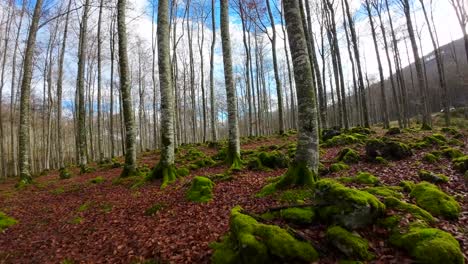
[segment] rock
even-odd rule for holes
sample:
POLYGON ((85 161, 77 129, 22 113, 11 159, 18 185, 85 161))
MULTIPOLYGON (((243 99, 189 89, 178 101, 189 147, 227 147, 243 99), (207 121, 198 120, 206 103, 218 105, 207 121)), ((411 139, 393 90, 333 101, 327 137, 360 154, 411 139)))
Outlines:
POLYGON ((325 141, 339 135, 341 135, 341 131, 337 129, 324 129, 322 132, 322 140, 325 141))
POLYGON ((410 194, 415 200, 417 205, 434 215, 443 217, 447 219, 457 219, 461 209, 459 204, 454 198, 440 190, 437 186, 427 182, 421 182, 414 187, 410 194))
POLYGON ((419 177, 421 180, 430 182, 435 183, 447 183, 449 180, 450 179, 446 176, 442 174, 438 174, 425 170, 420 170, 418 173, 419 177))
POLYGON ((199 176, 193 178, 192 183, 192 184, 186 195, 188 200, 196 202, 207 202, 211 200, 213 196, 212 191, 213 188, 215 184, 208 178, 199 176))
POLYGON ((353 259, 366 260, 370 260, 374 258, 373 254, 369 252, 369 245, 368 241, 348 231, 341 227, 338 226, 328 227, 326 234, 327 238, 331 244, 348 257, 353 259))

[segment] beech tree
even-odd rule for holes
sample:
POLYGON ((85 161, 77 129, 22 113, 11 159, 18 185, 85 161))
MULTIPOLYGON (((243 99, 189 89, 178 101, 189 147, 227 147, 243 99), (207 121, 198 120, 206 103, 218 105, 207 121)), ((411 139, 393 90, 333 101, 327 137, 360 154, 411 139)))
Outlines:
POLYGON ((279 185, 310 185, 318 179, 319 149, 318 151, 318 115, 315 94, 314 95, 315 88, 313 84, 311 64, 309 58, 304 29, 302 22, 298 0, 283 0, 286 25, 293 64, 294 77, 296 85, 298 110, 298 131, 297 148, 294 160, 279 185))

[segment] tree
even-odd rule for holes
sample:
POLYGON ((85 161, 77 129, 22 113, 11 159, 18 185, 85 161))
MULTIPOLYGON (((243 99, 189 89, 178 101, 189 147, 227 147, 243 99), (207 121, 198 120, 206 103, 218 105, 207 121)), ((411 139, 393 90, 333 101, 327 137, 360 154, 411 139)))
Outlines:
POLYGON ((237 104, 236 93, 233 80, 232 61, 229 27, 229 13, 228 0, 221 0, 221 28, 222 48, 224 68, 224 75, 227 101, 228 115, 228 123, 229 137, 228 144, 227 163, 234 169, 241 167, 240 150, 239 130, 237 116, 237 104))
POLYGON ((119 0, 118 3, 117 15, 119 56, 120 76, 120 86, 121 90, 122 104, 125 126, 125 164, 122 172, 121 177, 131 176, 136 174, 136 146, 134 116, 132 102, 129 71, 127 49, 127 42, 126 21, 125 16, 126 0, 119 0))
POLYGON ((319 153, 318 146, 318 116, 314 91, 315 91, 312 79, 312 71, 308 53, 304 29, 302 23, 300 10, 298 0, 283 0, 286 25, 293 64, 293 68, 297 92, 298 112, 298 133, 297 148, 294 160, 280 183, 282 185, 307 185, 311 184, 317 180, 318 176, 319 153))
POLYGON ((172 89, 172 76, 170 60, 170 29, 168 12, 169 6, 169 0, 160 0, 158 7, 158 16, 157 21, 158 27, 157 31, 158 45, 158 57, 159 75, 161 102, 161 141, 162 145, 161 152, 161 157, 159 163, 153 170, 149 178, 162 178, 163 180, 161 188, 164 188, 168 184, 176 180, 176 170, 174 164, 175 159, 174 146, 174 97, 172 89))
POLYGON ((35 50, 36 39, 42 8, 43 0, 37 0, 35 6, 33 15, 29 31, 23 65, 23 77, 21 85, 20 112, 19 143, 19 156, 20 184, 28 184, 32 182, 29 159, 30 159, 30 135, 29 131, 30 127, 30 105, 31 85, 33 66, 34 48, 35 50))
POLYGON ((85 102, 85 67, 86 63, 87 41, 87 27, 88 15, 90 7, 89 4, 89 0, 86 0, 83 9, 83 13, 80 28, 78 62, 77 84, 78 102, 78 110, 77 114, 78 120, 78 132, 77 130, 78 138, 77 136, 79 164, 81 172, 85 172, 87 164, 87 149, 86 128, 85 117, 86 113, 85 102))
POLYGON ((449 0, 449 1, 453 8, 455 12, 461 29, 463 34, 465 49, 465 54, 468 62, 468 31, 467 33, 468 16, 467 5, 466 0, 449 0))
POLYGON ((215 0, 212 0, 211 3, 212 7, 211 11, 212 15, 212 37, 210 57, 210 103, 211 107, 210 111, 211 119, 211 137, 213 141, 217 141, 216 122, 217 121, 216 114, 215 100, 214 89, 214 51, 216 40, 216 32, 215 9, 215 0))

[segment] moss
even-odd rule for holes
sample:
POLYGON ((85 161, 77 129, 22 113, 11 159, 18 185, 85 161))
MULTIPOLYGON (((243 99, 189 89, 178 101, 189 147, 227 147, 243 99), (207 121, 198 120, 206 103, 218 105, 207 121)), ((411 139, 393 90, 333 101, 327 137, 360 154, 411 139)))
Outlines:
POLYGON ((189 169, 188 169, 184 167, 180 167, 182 168, 178 168, 177 171, 177 176, 182 177, 188 176, 190 172, 189 169))
POLYGON ((317 211, 320 217, 326 221, 330 221, 351 229, 360 228, 372 223, 374 219, 382 215, 385 210, 385 205, 378 200, 375 196, 367 192, 349 188, 331 179, 322 179, 316 183, 315 188, 316 200, 319 207, 317 211))
POLYGON ((313 208, 311 207, 306 207, 304 208, 289 208, 281 210, 280 213, 281 218, 287 221, 297 224, 311 224, 313 221, 315 217, 315 212, 313 208))
POLYGON ((348 231, 341 227, 337 226, 333 226, 328 228, 326 233, 327 237, 331 244, 332 244, 344 254, 348 257, 363 260, 370 260, 374 258, 373 254, 369 252, 369 245, 368 241, 348 231))
POLYGON ((323 144, 324 147, 340 146, 353 144, 358 143, 363 143, 363 141, 367 136, 362 134, 356 133, 352 133, 354 134, 343 134, 335 136, 325 141, 323 144))
POLYGON ((243 164, 242 166, 242 161, 240 157, 241 156, 237 154, 232 157, 227 159, 227 164, 231 165, 230 166, 229 171, 232 172, 238 171, 242 170, 243 164))
POLYGON ((453 159, 454 168, 459 171, 459 172, 464 173, 467 171, 468 171, 468 155, 464 155, 466 156, 463 156, 453 159))
POLYGON ((401 199, 403 198, 403 194, 400 191, 404 188, 397 186, 387 186, 383 187, 371 187, 364 189, 366 191, 374 195, 382 197, 392 197, 396 198, 401 199))
POLYGON ((89 180, 90 183, 95 184, 99 184, 105 182, 106 179, 101 176, 98 176, 94 178, 89 180))
POLYGON ((72 174, 71 173, 68 169, 69 168, 63 167, 59 169, 59 178, 62 179, 67 179, 71 178, 72 174))
POLYGON ((208 157, 201 159, 194 162, 195 165, 197 165, 197 168, 210 167, 216 164, 216 163, 212 158, 208 157))
POLYGON ((415 186, 415 183, 412 181, 408 181, 404 180, 400 182, 399 186, 401 186, 405 192, 411 192, 415 186))
POLYGON ((273 263, 296 262, 312 262, 318 259, 318 255, 314 248, 309 244, 305 242, 299 241, 292 236, 285 230, 277 226, 258 223, 255 219, 247 215, 241 213, 241 207, 236 207, 231 210, 230 228, 230 232, 228 236, 224 238, 222 242, 211 245, 215 250, 212 257, 212 263, 273 263))
POLYGON ((402 217, 398 215, 394 215, 381 219, 378 220, 377 224, 380 226, 391 230, 399 226, 400 220, 401 222, 402 217))
POLYGON ((80 212, 82 212, 86 211, 92 207, 94 203, 89 201, 87 202, 86 202, 79 206, 77 210, 80 212))
POLYGON ((161 189, 165 188, 167 185, 175 181, 177 177, 177 171, 174 165, 172 164, 164 164, 160 161, 157 166, 154 168, 152 172, 148 174, 145 180, 149 180, 162 179, 161 189))
POLYGON ((423 170, 419 170, 418 174, 420 179, 424 181, 428 181, 434 183, 447 183, 449 180, 450 179, 446 176, 442 174, 438 174, 425 170, 421 169, 423 170))
POLYGON ((447 140, 443 135, 435 133, 435 134, 429 136, 425 136, 422 140, 428 144, 433 145, 444 145, 447 141, 447 140))
POLYGON ((423 159, 424 162, 425 160, 425 162, 433 164, 439 161, 441 159, 435 155, 431 153, 427 153, 423 156, 422 160, 423 159))
POLYGON ((360 261, 350 260, 340 260, 339 259, 338 264, 364 264, 364 263, 360 261))
POLYGON ((395 197, 386 197, 384 202, 387 207, 390 208, 398 210, 403 212, 410 213, 414 217, 418 219, 426 221, 428 223, 432 223, 435 221, 433 216, 430 213, 423 209, 415 205, 402 201, 399 199, 395 197))
POLYGON ((154 215, 165 207, 165 204, 160 203, 156 203, 152 205, 152 206, 145 210, 145 215, 149 216, 153 216, 154 215))
POLYGON ((278 151, 273 151, 271 152, 261 152, 256 155, 256 157, 248 162, 248 168, 252 170, 262 170, 269 169, 284 168, 288 167, 289 161, 289 160, 288 156, 287 156, 282 153, 278 151))
POLYGON ((289 186, 312 186, 318 179, 318 175, 304 162, 293 162, 289 167, 287 172, 280 179, 277 183, 277 187, 282 188, 289 186))
POLYGON ((375 176, 370 173, 366 172, 359 172, 354 178, 354 182, 360 183, 363 184, 368 184, 372 185, 377 184, 379 183, 379 179, 375 176))
POLYGON ((457 201, 447 194, 442 191, 436 186, 427 182, 421 182, 415 186, 410 195, 415 198, 416 204, 427 211, 436 216, 441 216, 448 219, 457 219, 461 209, 457 201))
POLYGON ((18 223, 19 222, 15 219, 11 217, 0 211, 0 232, 1 232, 9 227, 14 225, 18 223))
POLYGON ((75 217, 69 221, 69 223, 74 224, 80 224, 85 220, 81 217, 75 217))
POLYGON ((315 191, 311 188, 309 188, 305 187, 307 188, 295 189, 287 190, 282 193, 279 199, 281 201, 291 203, 301 203, 308 199, 312 198, 315 191))
POLYGON ((344 148, 339 152, 337 160, 348 164, 357 163, 360 159, 359 154, 354 150, 350 148, 344 148))
POLYGON ((458 158, 462 156, 463 156, 463 152, 462 152, 458 149, 453 148, 449 147, 445 147, 444 149, 443 147, 441 151, 444 156, 451 159, 458 158))
POLYGON ((330 171, 333 172, 338 172, 344 170, 348 170, 350 167, 346 164, 342 162, 337 162, 339 163, 335 163, 330 166, 330 171))
POLYGON ((380 156, 376 156, 374 161, 379 164, 386 165, 390 164, 389 163, 386 159, 380 156))
POLYGON ((359 126, 357 126, 350 129, 351 134, 352 133, 356 133, 368 135, 374 133, 371 129, 365 127, 359 126))
POLYGON ((208 178, 199 176, 193 178, 192 183, 192 184, 186 195, 186 196, 190 201, 197 202, 206 202, 210 201, 213 197, 212 191, 215 184, 208 178))
POLYGON ((57 188, 51 191, 51 193, 56 195, 64 193, 65 191, 63 187, 58 187, 60 188, 57 188))
POLYGON ((396 246, 406 249, 413 258, 419 263, 436 264, 440 263, 463 264, 465 261, 458 242, 451 234, 435 228, 411 227, 407 233, 401 234, 396 233, 391 237, 390 242, 396 246))
POLYGON ((277 188, 277 182, 273 182, 264 186, 256 195, 256 197, 265 197, 270 195, 276 192, 277 188))

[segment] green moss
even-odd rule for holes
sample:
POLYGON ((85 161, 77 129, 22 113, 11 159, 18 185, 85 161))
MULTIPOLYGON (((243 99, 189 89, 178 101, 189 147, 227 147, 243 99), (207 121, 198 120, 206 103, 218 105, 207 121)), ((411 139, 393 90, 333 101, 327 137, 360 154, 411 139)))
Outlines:
POLYGON ((98 176, 94 178, 89 180, 90 183, 95 184, 99 184, 105 182, 106 179, 101 176, 98 176))
POLYGON ((400 199, 403 198, 403 194, 401 193, 402 187, 396 186, 388 186, 382 187, 384 186, 381 186, 377 187, 371 187, 364 189, 366 191, 374 195, 382 197, 392 197, 400 199))
POLYGON ((468 155, 464 155, 466 156, 463 156, 453 159, 454 168, 462 173, 466 173, 464 172, 468 171, 468 155))
POLYGON ((426 210, 432 214, 436 216, 441 216, 448 219, 457 219, 461 209, 457 201, 447 194, 442 191, 436 186, 427 182, 421 182, 415 186, 410 195, 415 198, 417 205, 426 210))
POLYGON ((415 205, 402 201, 399 199, 395 197, 386 197, 384 202, 387 207, 390 208, 398 210, 403 212, 410 213, 414 217, 418 219, 426 221, 428 223, 432 223, 435 221, 433 216, 430 213, 423 209, 415 205))
POLYGON ((67 179, 71 178, 72 174, 71 173, 68 169, 69 168, 63 167, 59 169, 59 175, 60 179, 67 179))
POLYGON ((305 207, 303 208, 289 208, 281 210, 280 213, 281 218, 287 221, 297 224, 311 224, 313 221, 315 217, 315 212, 313 208, 311 207, 305 207))
POLYGON ((56 195, 64 193, 65 191, 63 187, 59 187, 51 191, 51 193, 56 195))
POLYGON ((165 207, 165 204, 160 203, 156 203, 152 205, 152 206, 145 210, 145 215, 149 216, 153 216, 154 215, 158 212, 165 207))
POLYGON ((391 243, 399 247, 406 249, 415 260, 420 263, 435 264, 443 263, 464 264, 464 258, 457 240, 450 234, 441 230, 433 228, 411 227, 407 233, 401 234, 397 233, 392 236, 390 240, 391 243))
POLYGON ((269 169, 284 168, 288 167, 289 161, 289 160, 288 156, 287 156, 282 153, 278 151, 272 151, 270 152, 262 152, 258 153, 255 157, 248 162, 248 168, 252 170, 262 170, 269 169))
POLYGON ((367 136, 362 134, 356 133, 352 133, 354 134, 343 134, 335 136, 330 139, 326 140, 323 144, 324 147, 340 146, 353 144, 358 143, 363 143, 363 141, 367 136))
POLYGON ((154 168, 152 172, 148 174, 145 180, 149 180, 162 179, 161 189, 165 188, 167 185, 173 182, 177 179, 177 171, 174 165, 172 164, 164 164, 160 161, 157 166, 154 168))
POLYGON ((358 183, 364 184, 368 184, 373 185, 379 183, 379 179, 375 176, 370 173, 366 172, 360 172, 354 177, 354 181, 358 183))
POLYGON ((375 162, 379 164, 388 165, 389 163, 386 159, 380 156, 376 156, 378 157, 375 157, 375 162))
POLYGON ((348 170, 350 167, 346 164, 342 162, 337 162, 339 163, 335 163, 330 166, 330 171, 333 172, 338 172, 344 170, 348 170))
POLYGON ((350 148, 344 148, 339 152, 337 160, 348 164, 357 163, 360 159, 359 154, 354 150, 350 148))
POLYGON ((306 188, 285 190, 281 195, 279 199, 281 201, 291 203, 301 203, 308 199, 312 198, 315 191, 311 188, 304 187, 306 188))
POLYGON ((440 161, 439 157, 431 153, 427 153, 423 156, 422 160, 428 163, 429 163, 433 164, 439 161, 440 161))
POLYGON ((399 186, 401 186, 405 192, 411 192, 415 186, 415 183, 412 181, 408 181, 404 180, 400 182, 399 186))
POLYGON ((422 140, 428 144, 433 145, 444 145, 447 141, 447 140, 443 135, 436 133, 434 134, 429 136, 425 136, 422 140))
POLYGON ((230 166, 229 171, 232 172, 238 171, 242 170, 243 166, 242 161, 240 157, 240 155, 235 155, 232 157, 230 159, 228 154, 227 162, 230 166))
POLYGON ((458 158, 462 156, 463 156, 463 152, 462 152, 458 149, 453 148, 449 147, 443 147, 441 151, 444 156, 451 159, 458 158))
POLYGON ((359 126, 357 126, 350 129, 351 134, 352 133, 357 133, 367 135, 374 133, 373 131, 368 128, 359 126))
POLYGON ((322 179, 316 183, 315 188, 316 200, 319 206, 318 211, 319 217, 326 221, 330 221, 341 225, 347 228, 353 229, 363 227, 371 223, 385 211, 385 205, 378 200, 375 196, 367 192, 349 188, 331 179, 322 179))
POLYGON ((212 191, 215 184, 208 178, 199 176, 193 178, 192 183, 192 184, 186 195, 187 199, 194 202, 206 202, 210 201, 213 197, 212 191))
POLYGON ((420 179, 424 181, 426 181, 434 183, 447 183, 449 180, 450 179, 446 176, 442 174, 438 174, 425 170, 421 169, 423 170, 419 170, 418 174, 420 179))
POLYGON ((399 226, 400 220, 401 222, 402 217, 398 215, 394 215, 381 219, 379 219, 377 223, 378 225, 391 230, 399 226))
POLYGON ((188 169, 184 167, 180 167, 182 168, 178 168, 177 171, 177 176, 182 177, 188 176, 190 172, 189 169, 188 169))
POLYGON ((18 223, 19 222, 15 219, 11 217, 10 217, 4 213, 0 211, 0 232, 1 232, 9 227, 14 225, 18 223))
POLYGON ((299 241, 292 236, 285 230, 277 226, 258 223, 254 218, 241 213, 241 207, 236 207, 231 210, 230 229, 230 234, 220 243, 216 243, 211 246, 215 249, 212 258, 212 263, 259 263, 312 262, 318 259, 318 255, 314 248, 309 244, 305 242, 299 241))
POLYGON ((276 192, 277 188, 277 182, 273 182, 264 186, 256 195, 256 197, 265 197, 270 195, 276 192))
POLYGON ((386 135, 393 135, 400 134, 401 132, 400 128, 398 127, 391 127, 387 130, 386 135))
POLYGON ((400 160, 407 157, 411 156, 412 152, 409 146, 401 142, 400 142, 386 138, 381 139, 370 139, 366 141, 366 148, 365 146, 367 156, 370 160, 374 160, 376 157, 381 156, 388 159, 400 160))
POLYGON ((80 212, 83 212, 88 210, 89 208, 90 210, 91 205, 92 207, 94 203, 89 201, 87 202, 86 202, 81 205, 80 206, 77 210, 80 212))
POLYGON ((81 217, 75 217, 69 221, 69 223, 74 224, 80 224, 85 220, 81 217))
POLYGON ((216 164, 216 163, 212 158, 208 157, 201 159, 194 162, 195 165, 197 165, 197 168, 210 167, 216 164))
POLYGON ((369 245, 368 241, 348 231, 341 227, 337 226, 333 226, 328 228, 326 233, 327 237, 331 244, 332 244, 344 254, 348 257, 363 260, 370 260, 374 258, 373 254, 369 252, 369 245))

